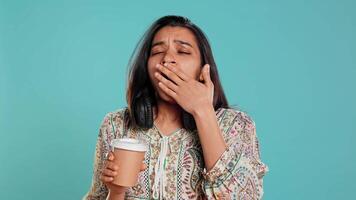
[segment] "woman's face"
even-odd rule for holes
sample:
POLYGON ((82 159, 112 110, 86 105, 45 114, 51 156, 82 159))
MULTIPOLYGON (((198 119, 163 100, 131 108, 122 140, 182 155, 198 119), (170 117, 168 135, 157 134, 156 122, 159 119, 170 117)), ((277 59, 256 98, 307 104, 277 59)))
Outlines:
POLYGON ((171 64, 171 66, 178 68, 186 74, 191 77, 197 80, 200 78, 201 64, 200 53, 196 39, 193 33, 187 28, 167 26, 160 29, 155 35, 153 41, 151 45, 151 50, 150 55, 148 61, 148 73, 154 88, 157 92, 159 97, 163 100, 174 103, 176 102, 158 86, 158 79, 154 75, 155 72, 160 72, 155 66, 159 63, 163 65, 165 63, 171 64))

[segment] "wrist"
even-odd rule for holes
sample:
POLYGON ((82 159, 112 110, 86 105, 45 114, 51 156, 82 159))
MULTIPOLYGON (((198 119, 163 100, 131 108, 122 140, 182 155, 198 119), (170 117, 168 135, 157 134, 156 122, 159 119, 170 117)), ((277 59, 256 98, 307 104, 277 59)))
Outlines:
POLYGON ((203 117, 212 112, 215 113, 214 109, 212 105, 207 105, 205 106, 200 106, 195 109, 192 114, 193 117, 196 118, 203 117))

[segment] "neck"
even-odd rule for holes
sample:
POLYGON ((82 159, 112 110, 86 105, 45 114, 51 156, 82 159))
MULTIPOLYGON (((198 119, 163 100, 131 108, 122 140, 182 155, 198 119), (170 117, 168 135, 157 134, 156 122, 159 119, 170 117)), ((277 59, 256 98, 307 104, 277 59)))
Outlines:
POLYGON ((176 124, 180 125, 181 123, 181 118, 182 108, 177 104, 173 104, 165 101, 159 100, 157 102, 157 107, 156 105, 153 109, 154 113, 154 120, 156 123, 163 124, 176 124))

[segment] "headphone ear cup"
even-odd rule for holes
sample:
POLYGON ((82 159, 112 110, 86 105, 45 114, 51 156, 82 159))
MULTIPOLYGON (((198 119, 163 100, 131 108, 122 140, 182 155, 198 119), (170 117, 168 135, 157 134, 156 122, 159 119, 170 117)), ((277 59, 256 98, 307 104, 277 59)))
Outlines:
POLYGON ((151 98, 147 89, 143 89, 133 100, 134 114, 135 121, 138 126, 144 128, 148 128, 152 127, 153 123, 153 107, 152 109, 153 102, 152 98, 151 98))
POLYGON ((152 102, 150 98, 146 96, 143 100, 142 105, 143 103, 144 110, 142 114, 144 116, 144 120, 145 122, 143 127, 147 128, 152 127, 153 123, 153 117, 152 102))

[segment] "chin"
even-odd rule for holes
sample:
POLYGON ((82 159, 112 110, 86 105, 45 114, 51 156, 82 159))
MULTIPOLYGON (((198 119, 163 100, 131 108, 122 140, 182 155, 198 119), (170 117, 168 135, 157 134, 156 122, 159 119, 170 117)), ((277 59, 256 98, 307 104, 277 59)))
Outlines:
POLYGON ((160 91, 158 92, 159 98, 163 101, 168 102, 172 104, 177 104, 175 100, 171 97, 166 94, 162 91, 160 91))

